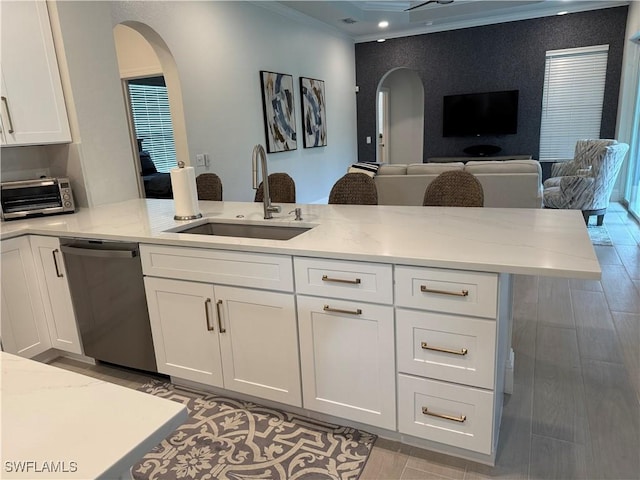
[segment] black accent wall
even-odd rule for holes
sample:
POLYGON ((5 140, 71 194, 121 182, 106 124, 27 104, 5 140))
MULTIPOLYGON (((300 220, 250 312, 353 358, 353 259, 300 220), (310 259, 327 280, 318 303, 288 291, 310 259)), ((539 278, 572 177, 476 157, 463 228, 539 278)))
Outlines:
POLYGON ((609 44, 609 50, 603 114, 600 138, 614 138, 628 7, 624 6, 600 10, 435 33, 392 39, 382 43, 372 42, 355 44, 356 78, 359 89, 357 103, 358 161, 374 161, 376 144, 376 91, 383 76, 392 69, 404 67, 416 71, 422 80, 424 88, 424 142, 423 159, 436 156, 464 156, 463 148, 482 143, 502 147, 501 155, 529 154, 538 159, 540 126, 546 51, 551 50, 609 44), (519 90, 518 133, 514 135, 443 138, 442 133, 442 107, 444 95, 506 90, 519 90), (371 136, 372 144, 366 144, 365 136, 371 136))

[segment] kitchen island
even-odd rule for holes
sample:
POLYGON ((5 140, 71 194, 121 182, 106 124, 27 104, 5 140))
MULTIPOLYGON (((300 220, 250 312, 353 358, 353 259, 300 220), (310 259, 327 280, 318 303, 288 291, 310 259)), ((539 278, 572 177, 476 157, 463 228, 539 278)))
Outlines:
POLYGON ((130 478, 129 468, 187 419, 186 407, 178 403, 6 353, 0 351, 1 384, 2 478, 118 479, 130 478))
POLYGON ((367 430, 395 440, 489 464, 495 463, 504 393, 512 392, 514 356, 511 346, 512 274, 598 279, 601 270, 580 212, 559 210, 283 204, 282 212, 265 221, 261 203, 225 202, 200 202, 203 219, 176 222, 171 200, 136 200, 81 210, 75 214, 3 223, 0 232, 4 245, 22 238, 50 238, 54 261, 58 238, 69 237, 111 241, 139 242, 146 294, 158 368, 176 383, 233 394, 367 430), (176 230, 205 225, 214 221, 248 233, 247 225, 259 226, 258 231, 297 227, 288 240, 180 233, 176 230), (295 220, 292 210, 302 208, 302 221, 295 220))
POLYGON ((272 220, 263 220, 262 204, 242 202, 199 202, 204 219, 192 221, 175 221, 172 200, 142 199, 90 208, 82 208, 74 214, 5 222, 0 225, 0 240, 27 234, 87 238, 270 253, 297 254, 314 257, 334 258, 494 272, 589 279, 599 279, 601 270, 579 211, 566 210, 429 207, 372 206, 286 204, 272 220), (304 234, 286 241, 182 234, 166 232, 182 225, 202 223, 208 219, 229 222, 315 227, 304 234), (292 211, 296 206, 302 209, 303 221, 295 221, 292 211))

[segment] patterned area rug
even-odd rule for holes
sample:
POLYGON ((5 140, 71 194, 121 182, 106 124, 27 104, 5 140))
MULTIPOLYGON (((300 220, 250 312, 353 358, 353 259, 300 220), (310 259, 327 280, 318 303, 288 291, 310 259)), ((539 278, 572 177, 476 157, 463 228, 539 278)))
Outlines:
POLYGON ((600 226, 592 225, 588 225, 587 229, 591 240, 593 245, 613 245, 613 244, 608 231, 604 225, 600 226))
POLYGON ((196 393, 180 389, 168 383, 153 380, 137 390, 182 403, 187 407, 190 419, 132 467, 133 476, 136 480, 177 479, 255 480, 262 479, 284 480, 303 479, 336 479, 353 480, 360 477, 377 436, 365 432, 314 420, 302 416, 212 394, 196 393))

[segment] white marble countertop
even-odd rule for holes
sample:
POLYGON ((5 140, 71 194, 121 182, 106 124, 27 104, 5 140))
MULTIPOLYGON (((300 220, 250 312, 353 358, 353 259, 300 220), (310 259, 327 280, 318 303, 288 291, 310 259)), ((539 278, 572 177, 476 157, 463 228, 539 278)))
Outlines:
POLYGON ((425 266, 470 270, 590 279, 600 279, 601 270, 580 212, 569 210, 375 206, 283 204, 282 211, 270 220, 263 220, 262 204, 249 202, 199 202, 204 218, 219 221, 277 225, 312 226, 311 230, 289 240, 272 240, 170 233, 165 231, 178 226, 202 221, 175 221, 172 200, 141 199, 79 210, 76 214, 3 222, 0 226, 0 239, 27 234, 32 234, 130 241, 158 244, 201 247, 425 266), (302 207, 303 221, 294 221, 292 211, 296 207, 302 207))
POLYGON ((86 376, 6 353, 0 351, 1 380, 1 444, 2 478, 114 479, 119 477, 187 419, 187 413, 184 405, 86 376), (50 472, 55 467, 59 472, 50 472))

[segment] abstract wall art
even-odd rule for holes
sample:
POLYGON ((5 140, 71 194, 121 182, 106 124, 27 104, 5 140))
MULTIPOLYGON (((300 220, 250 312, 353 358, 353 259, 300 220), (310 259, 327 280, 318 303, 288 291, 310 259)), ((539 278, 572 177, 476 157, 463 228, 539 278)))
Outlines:
POLYGON ((265 71, 260 72, 267 149, 268 153, 296 150, 297 144, 294 100, 293 77, 290 75, 265 71))
POLYGON ((300 77, 300 87, 302 102, 303 128, 303 142, 305 148, 319 147, 328 145, 327 144, 326 110, 324 81, 305 77, 300 77))

